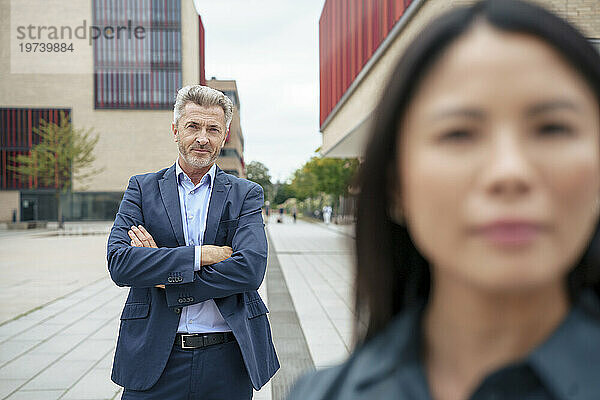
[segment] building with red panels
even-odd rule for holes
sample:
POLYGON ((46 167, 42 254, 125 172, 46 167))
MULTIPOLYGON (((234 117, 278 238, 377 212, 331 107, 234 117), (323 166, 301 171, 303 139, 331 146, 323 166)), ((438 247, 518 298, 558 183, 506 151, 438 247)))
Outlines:
MULTIPOLYGON (((319 21, 320 89, 320 129, 322 133, 321 154, 330 157, 359 157, 363 151, 372 113, 381 95, 390 73, 407 46, 427 23, 441 13, 450 8, 471 3, 471 0, 326 0, 319 21)), ((596 0, 535 0, 539 4, 568 19, 577 26, 600 48, 600 2, 596 0)))

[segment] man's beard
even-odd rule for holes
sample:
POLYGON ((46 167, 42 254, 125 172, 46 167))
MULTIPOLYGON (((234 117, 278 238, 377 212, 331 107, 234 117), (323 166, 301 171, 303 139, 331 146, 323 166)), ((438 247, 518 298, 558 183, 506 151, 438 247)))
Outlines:
POLYGON ((212 165, 216 160, 218 156, 216 150, 213 154, 213 150, 211 147, 207 146, 202 147, 202 146, 195 145, 189 148, 186 148, 182 141, 178 141, 179 152, 183 158, 186 162, 188 164, 196 168, 204 168, 212 165), (194 149, 198 149, 207 150, 211 152, 210 154, 206 154, 201 156, 193 154, 192 151, 194 149))

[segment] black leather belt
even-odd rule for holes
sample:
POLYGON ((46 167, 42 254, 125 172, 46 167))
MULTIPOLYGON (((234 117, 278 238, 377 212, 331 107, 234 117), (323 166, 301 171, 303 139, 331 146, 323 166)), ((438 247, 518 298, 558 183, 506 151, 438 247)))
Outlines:
POLYGON ((195 349, 225 343, 236 340, 232 332, 224 332, 222 333, 191 334, 177 333, 176 335, 175 344, 179 346, 183 349, 195 349))

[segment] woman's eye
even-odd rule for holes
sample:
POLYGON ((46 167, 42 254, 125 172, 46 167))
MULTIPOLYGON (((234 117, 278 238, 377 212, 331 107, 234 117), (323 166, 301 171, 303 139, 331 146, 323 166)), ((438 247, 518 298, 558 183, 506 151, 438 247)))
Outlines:
POLYGON ((565 124, 559 123, 550 123, 541 125, 538 129, 538 133, 544 136, 565 135, 570 135, 574 132, 571 127, 565 124))
POLYGON ((444 142, 463 142, 471 140, 475 137, 474 132, 464 129, 456 129, 447 132, 441 135, 440 140, 444 142))

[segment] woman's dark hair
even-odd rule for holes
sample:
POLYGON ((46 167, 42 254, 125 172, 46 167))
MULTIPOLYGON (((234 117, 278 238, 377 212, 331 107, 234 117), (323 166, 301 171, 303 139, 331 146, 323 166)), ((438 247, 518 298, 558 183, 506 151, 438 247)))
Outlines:
MULTIPOLYGON (((486 0, 466 8, 455 9, 443 15, 428 25, 416 38, 399 60, 375 113, 371 136, 358 177, 360 192, 358 199, 356 232, 357 270, 355 293, 355 334, 359 343, 369 339, 385 327, 390 320, 407 306, 428 300, 430 286, 430 272, 428 263, 415 247, 405 226, 394 223, 389 215, 391 196, 390 184, 400 181, 396 172, 398 127, 411 100, 422 79, 444 50, 470 29, 479 20, 501 30, 533 35, 550 45, 575 69, 579 72, 595 93, 600 104, 600 55, 582 35, 567 22, 538 6, 517 0, 486 0)), ((600 229, 597 227, 590 244, 578 264, 569 274, 568 285, 571 297, 576 297, 585 287, 591 287, 600 295, 600 229)))

